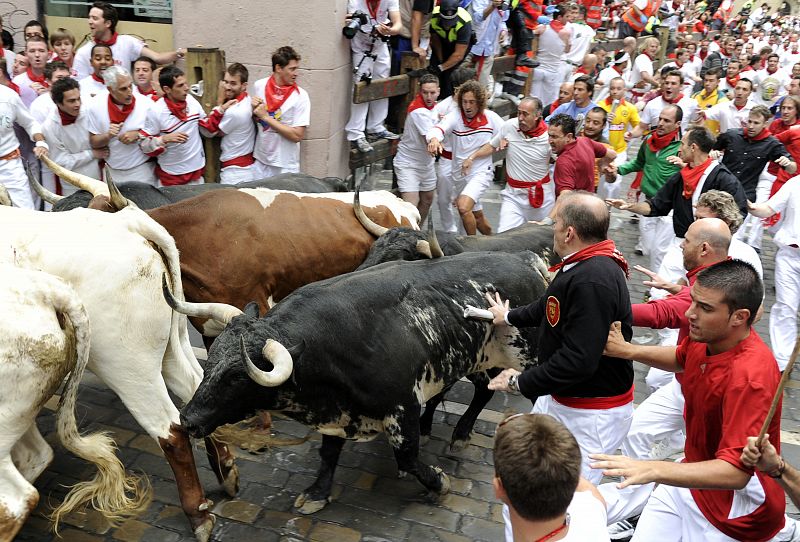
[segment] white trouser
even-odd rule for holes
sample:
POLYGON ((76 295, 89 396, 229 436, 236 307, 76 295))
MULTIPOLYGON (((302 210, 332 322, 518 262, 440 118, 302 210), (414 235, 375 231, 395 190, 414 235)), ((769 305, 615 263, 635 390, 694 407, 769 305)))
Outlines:
MULTIPOLYGON (((683 409, 685 403, 680 384, 673 377, 672 381, 652 394, 635 409, 630 429, 622 444, 623 455, 636 459, 648 460, 652 458, 653 445, 658 441, 667 440, 684 429, 683 409)), ((607 503, 608 520, 610 524, 641 514, 653 489, 654 484, 639 485, 618 489, 615 483, 606 483, 597 487, 607 503)))
POLYGON ((158 186, 158 181, 154 171, 156 165, 151 161, 147 161, 132 168, 123 170, 109 167, 110 174, 115 183, 120 184, 128 182, 140 182, 149 184, 153 186, 158 186))
POLYGON ((474 56, 473 61, 475 64, 477 71, 480 65, 480 70, 478 74, 478 82, 483 86, 486 91, 487 99, 493 95, 494 87, 494 79, 491 73, 492 71, 494 57, 492 54, 484 57, 474 56))
POLYGON ((493 177, 493 170, 489 168, 471 172, 467 175, 453 175, 451 170, 451 175, 453 179, 453 185, 456 199, 460 196, 465 196, 470 198, 474 202, 473 211, 482 211, 481 199, 486 190, 490 187, 493 177))
POLYGON ((538 97, 545 105, 551 104, 557 99, 561 83, 565 81, 565 77, 562 68, 558 66, 554 67, 544 67, 540 66, 534 69, 533 78, 530 90, 530 96, 538 97))
MULTIPOLYGON (((350 117, 345 127, 348 141, 354 141, 365 136, 365 126, 368 133, 382 132, 385 128, 383 123, 387 115, 389 102, 388 98, 357 104, 351 103, 350 117)), ((368 49, 361 49, 354 39, 351 43, 352 51, 352 64, 354 68, 361 62, 359 69, 354 75, 354 82, 358 83, 365 74, 375 79, 387 78, 390 74, 391 60, 388 45, 379 40, 375 41, 373 53, 377 55, 376 59, 369 58, 364 56, 368 49)))
POLYGON ((770 338, 772 347, 776 360, 781 371, 786 367, 797 337, 797 313, 800 306, 800 249, 780 246, 775 257, 775 271, 774 275, 776 294, 776 301, 771 310, 769 325, 770 338))
POLYGON ((299 166, 296 168, 284 168, 277 166, 268 165, 256 160, 252 166, 253 170, 253 176, 255 180, 260 180, 276 176, 283 173, 295 173, 299 172, 299 166))
MULTIPOLYGON (((735 235, 736 238, 746 243, 755 248, 761 248, 764 227, 762 219, 749 213, 735 235)), ((759 178, 756 191, 756 203, 762 203, 767 201, 774 181, 776 176, 767 173, 766 167, 759 178)))
MULTIPOLYGON (((596 484, 602 479, 602 471, 589 468, 589 453, 613 454, 619 447, 631 422, 633 414, 633 403, 608 409, 579 409, 568 407, 557 402, 550 396, 544 396, 538 398, 533 407, 531 413, 549 414, 563 424, 575 437, 581 450, 582 464, 581 476, 596 484)), ((505 536, 506 542, 514 542, 508 506, 503 505, 503 514, 505 525, 505 536)))
POLYGON ((436 164, 437 180, 437 204, 439 209, 440 219, 440 227, 445 231, 453 233, 457 232, 460 224, 460 220, 456 220, 457 215, 457 211, 454 205, 456 196, 451 175, 452 160, 440 157, 436 164))
POLYGON ((20 158, 16 158, 9 160, 0 160, 0 181, 6 188, 14 206, 27 209, 36 209, 35 204, 27 176, 20 158))
POLYGON ((671 242, 675 237, 672 221, 672 216, 656 217, 645 217, 643 216, 639 218, 640 241, 643 254, 649 256, 650 260, 650 269, 655 271, 659 268, 665 253, 671 242))
MULTIPOLYGON (((605 179, 605 175, 601 175, 597 192, 602 199, 618 199, 617 195, 622 184, 620 177, 614 183, 608 183, 605 179)), ((618 152, 614 164, 618 166, 626 162, 627 162, 627 148, 626 150, 618 152)))
POLYGON ((529 200, 528 189, 521 189, 513 188, 507 185, 501 192, 502 200, 498 229, 498 234, 524 224, 528 221, 540 221, 549 216, 555 202, 555 185, 552 180, 542 186, 544 193, 544 199, 541 207, 537 208, 532 207, 529 200))
POLYGON ((223 184, 240 184, 239 183, 252 181, 257 179, 256 175, 257 169, 256 163, 244 167, 236 166, 230 166, 220 169, 220 183, 223 184))
POLYGON ((398 188, 401 194, 408 193, 430 192, 436 189, 437 181, 437 177, 435 169, 430 167, 426 168, 420 168, 410 164, 395 163, 394 167, 398 188))

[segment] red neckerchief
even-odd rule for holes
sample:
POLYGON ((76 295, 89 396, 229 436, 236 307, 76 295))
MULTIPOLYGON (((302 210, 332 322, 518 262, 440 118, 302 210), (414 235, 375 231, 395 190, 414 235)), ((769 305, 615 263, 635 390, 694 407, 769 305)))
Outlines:
POLYGON ((622 75, 624 72, 624 70, 617 67, 617 65, 613 65, 612 67, 618 74, 622 75))
POLYGON ((742 69, 740 73, 743 72, 748 71, 752 71, 755 69, 751 66, 749 65, 742 69))
POLYGON ((47 88, 50 86, 45 77, 43 73, 41 76, 36 76, 32 71, 30 67, 27 67, 26 73, 29 79, 33 82, 38 83, 47 88))
POLYGON ((540 118, 538 124, 533 129, 528 131, 524 131, 524 132, 520 130, 523 134, 529 138, 538 137, 545 133, 548 128, 547 124, 540 118))
POLYGON ((575 72, 575 74, 581 73, 582 74, 587 74, 588 76, 588 73, 583 66, 580 66, 575 72))
POLYGON ((741 106, 736 105, 734 100, 734 102, 731 102, 737 110, 737 111, 741 111, 743 109, 747 106, 747 102, 741 106))
POLYGON ((138 89, 140 94, 144 96, 148 96, 154 101, 158 101, 159 97, 155 89, 156 88, 152 88, 148 91, 143 91, 137 86, 137 90, 138 89))
POLYGON ((560 101, 558 99, 552 103, 550 107, 550 111, 551 113, 557 109, 560 105, 562 105, 560 101))
POLYGON ((419 109, 424 108, 428 110, 432 110, 434 106, 428 107, 425 102, 421 94, 418 94, 415 98, 409 105, 407 112, 409 115, 413 111, 419 109))
POLYGON ((73 116, 68 114, 64 112, 59 108, 58 109, 60 119, 63 126, 67 126, 75 123, 77 116, 73 116))
POLYGON ((234 99, 238 102, 239 102, 243 101, 248 95, 249 94, 245 91, 243 91, 234 99))
POLYGON ((777 72, 778 70, 778 68, 772 71, 767 67, 766 70, 769 75, 771 75, 777 72))
POLYGON ((710 157, 708 157, 705 162, 693 168, 688 165, 680 170, 684 185, 683 192, 683 197, 688 200, 692 198, 692 196, 700 180, 707 168, 711 165, 712 161, 710 157))
POLYGON ((377 12, 380 4, 380 0, 367 0, 368 9, 373 20, 377 20, 377 12))
POLYGON ((558 33, 559 32, 563 29, 565 25, 562 21, 552 20, 549 24, 549 25, 554 31, 558 33))
MULTIPOLYGON (((611 106, 613 104, 613 100, 610 96, 605 99, 606 106, 607 105, 611 106)), ((619 100, 619 104, 620 106, 625 104, 626 102, 624 98, 623 98, 619 100)))
POLYGON ((698 55, 700 59, 704 61, 708 54, 708 53, 707 49, 706 51, 698 50, 697 57, 698 55))
POLYGON ((734 88, 739 81, 741 76, 742 75, 738 74, 732 79, 731 78, 726 76, 726 80, 728 84, 731 88, 734 88))
POLYGON ((621 268, 627 277, 629 277, 628 263, 620 252, 617 250, 613 240, 605 240, 587 247, 570 256, 561 262, 549 268, 549 272, 554 272, 560 269, 565 265, 580 262, 596 256, 606 256, 612 258, 621 268))
POLYGON ((104 85, 105 87, 105 83, 102 77, 100 77, 94 73, 91 74, 92 79, 104 85))
POLYGON ((5 49, 1 47, 0 48, 0 58, 4 58, 5 56, 5 49))
POLYGON ((116 42, 118 37, 118 33, 114 32, 109 40, 105 41, 101 40, 99 40, 95 38, 94 42, 96 45, 100 45, 113 46, 116 42))
POLYGON ((661 96, 663 101, 669 104, 675 104, 682 100, 684 96, 683 93, 679 93, 675 98, 671 100, 669 99, 664 95, 661 96))
POLYGON ((746 135, 746 130, 744 131, 744 135, 747 141, 754 142, 763 140, 772 135, 770 131, 769 127, 765 127, 759 134, 751 138, 746 135))
POLYGON ((12 81, 9 81, 8 83, 8 87, 15 91, 18 94, 20 94, 20 90, 19 86, 12 81))
POLYGON ((647 52, 645 51, 641 54, 643 54, 648 57, 651 61, 652 61, 656 60, 647 52))
MULTIPOLYGON (((689 281, 690 285, 692 285, 696 279, 696 275, 700 272, 721 262, 715 262, 713 263, 699 266, 687 272, 686 276, 689 281)), ((733 260, 729 255, 724 261, 733 260)))
POLYGON ((680 68, 686 63, 681 63, 677 61, 677 59, 676 58, 675 63, 678 68, 680 68))
POLYGON ((566 518, 564 523, 552 531, 541 537, 535 540, 534 542, 546 542, 559 535, 568 528, 569 522, 566 518))
POLYGON ((177 118, 182 121, 187 120, 188 116, 188 105, 186 101, 180 102, 176 102, 169 99, 165 94, 164 99, 166 104, 171 113, 177 118))
POLYGON ((648 145, 652 152, 657 153, 668 145, 673 141, 674 141, 678 133, 677 127, 676 129, 661 136, 660 136, 654 131, 648 140, 648 145))
POLYGON ((265 99, 267 106, 268 113, 273 113, 279 109, 291 95, 293 92, 298 91, 299 87, 295 84, 287 86, 279 86, 275 81, 274 75, 269 77, 265 86, 265 99))
POLYGON ((135 104, 135 96, 132 96, 131 104, 123 105, 121 109, 112 99, 110 92, 107 100, 110 122, 114 124, 122 124, 134 110, 135 104))
POLYGON ((463 111, 460 111, 463 123, 468 128, 474 130, 484 126, 488 125, 488 120, 485 114, 482 112, 476 115, 470 120, 465 117, 463 111))

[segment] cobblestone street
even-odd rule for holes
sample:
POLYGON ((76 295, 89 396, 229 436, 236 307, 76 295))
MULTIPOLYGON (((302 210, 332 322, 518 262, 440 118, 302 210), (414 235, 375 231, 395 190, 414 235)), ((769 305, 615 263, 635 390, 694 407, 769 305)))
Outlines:
MULTIPOLYGON (((479 418, 470 446, 454 454, 448 450, 451 431, 472 394, 469 382, 459 382, 435 417, 432 439, 422 448, 421 460, 442 467, 452 482, 452 492, 437 502, 430 501, 416 479, 400 479, 391 449, 383 436, 370 443, 346 443, 334 481, 333 501, 323 510, 307 517, 293 512, 294 498, 313 482, 318 465, 319 434, 313 433, 300 445, 273 447, 258 453, 236 450, 242 486, 236 499, 229 499, 218 485, 207 461, 200 441, 195 444, 195 458, 207 496, 214 501, 217 523, 211 540, 270 542, 274 541, 365 542, 404 541, 439 542, 502 541, 501 506, 492 493, 492 434, 506 411, 530 411, 530 400, 498 392, 479 418)), ((70 515, 60 529, 61 540, 80 542, 110 541, 185 542, 195 540, 180 506, 173 475, 156 442, 145 434, 123 407, 116 395, 88 373, 79 393, 78 420, 82 430, 109 429, 120 448, 119 453, 127 468, 149 475, 155 497, 145 514, 114 529, 105 528, 98 513, 88 512, 70 515)), ((52 410, 58 402, 51 400, 39 419, 41 430, 56 452, 56 459, 35 484, 41 494, 40 504, 16 539, 20 541, 57 540, 44 516, 65 493, 65 487, 91 476, 92 468, 64 450, 56 438, 52 410)), ((800 373, 796 370, 783 406, 783 453, 794 466, 800 464, 800 439, 795 433, 800 415, 800 373)), ((646 258, 634 254, 638 230, 629 213, 614 210, 611 235, 630 263, 646 265, 646 258)), ((774 244, 766 238, 762 257, 767 288, 764 318, 755 326, 762 338, 768 342, 769 310, 773 302, 774 244)), ((276 438, 302 438, 310 434, 307 427, 276 414, 273 427, 276 438)), ((491 223, 496 226, 500 202, 499 185, 493 185, 482 202, 491 223)), ((634 273, 629 282, 632 302, 641 302, 645 291, 640 274, 634 273)), ((645 399, 644 366, 636 364, 636 403, 645 399)), ((392 174, 384 171, 374 179, 376 188, 388 188, 392 174)), ((636 327, 637 341, 655 340, 654 332, 636 327)), ((790 505, 788 509, 797 518, 797 509, 790 505)))

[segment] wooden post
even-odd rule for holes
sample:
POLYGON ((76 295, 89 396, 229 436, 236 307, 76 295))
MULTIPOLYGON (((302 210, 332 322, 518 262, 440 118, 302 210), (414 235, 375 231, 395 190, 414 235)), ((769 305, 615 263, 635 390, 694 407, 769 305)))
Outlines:
MULTIPOLYGON (((409 88, 407 93, 400 105, 401 109, 398 113, 397 120, 398 129, 403 130, 408 107, 419 91, 419 77, 409 77, 409 88)), ((403 52, 401 58, 400 72, 403 74, 426 67, 428 62, 420 57, 415 52, 403 52)))
MULTIPOLYGON (((530 70, 524 86, 523 95, 528 97, 531 93, 530 89, 531 89, 535 68, 530 70)), ((538 51, 539 34, 535 34, 532 40, 531 46, 531 50, 533 53, 533 58, 536 58, 538 51)))
MULTIPOLYGON (((224 51, 214 48, 201 48, 188 48, 186 56, 186 74, 188 85, 203 83, 203 94, 199 97, 195 96, 201 104, 207 114, 217 105, 219 81, 223 78, 226 67, 224 51)), ((203 138, 206 163, 204 177, 206 183, 218 182, 220 162, 220 138, 203 138)))
POLYGON ((666 63, 667 51, 668 44, 670 31, 669 27, 665 26, 659 26, 657 30, 657 36, 659 40, 660 44, 659 55, 658 60, 658 64, 657 68, 659 69, 666 63))

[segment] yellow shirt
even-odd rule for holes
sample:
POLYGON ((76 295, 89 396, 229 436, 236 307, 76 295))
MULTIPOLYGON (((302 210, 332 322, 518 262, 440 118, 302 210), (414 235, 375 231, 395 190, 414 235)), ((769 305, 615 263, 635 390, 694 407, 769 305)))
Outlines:
MULTIPOLYGON (((716 92, 712 92, 709 96, 705 96, 705 90, 700 90, 691 97, 697 102, 699 110, 705 110, 716 104, 729 101, 724 92, 717 90, 716 92)), ((705 127, 711 131, 713 135, 717 136, 720 131, 720 123, 715 120, 706 120, 704 123, 705 127)))
MULTIPOLYGON (((640 122, 638 109, 632 104, 623 99, 617 107, 613 117, 609 119, 609 124, 608 139, 611 147, 616 153, 624 152, 627 148, 627 142, 624 138, 625 131, 628 131, 628 127, 633 128, 637 126, 640 122)), ((613 103, 609 96, 598 105, 609 113, 610 113, 613 107, 613 103)))

